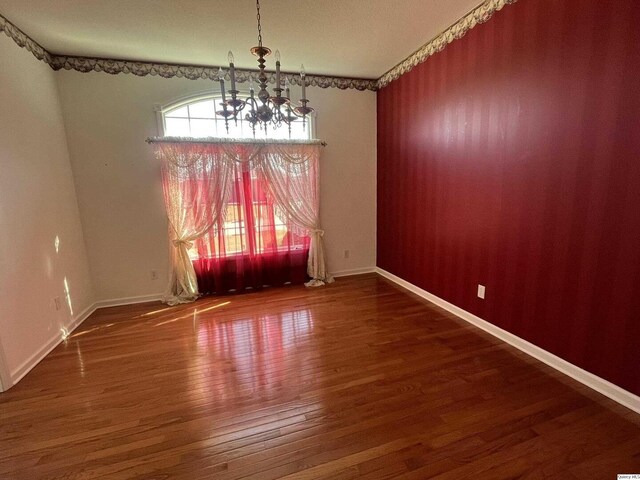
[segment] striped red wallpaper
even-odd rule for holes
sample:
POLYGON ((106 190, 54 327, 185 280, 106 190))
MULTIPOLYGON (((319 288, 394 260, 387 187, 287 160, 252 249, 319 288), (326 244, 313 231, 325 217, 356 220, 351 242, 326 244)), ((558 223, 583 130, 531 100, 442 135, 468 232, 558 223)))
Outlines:
POLYGON ((378 266, 557 355, 636 394, 640 394, 640 26, 640 12, 635 0, 519 0, 378 93, 378 266), (477 284, 486 285, 486 300, 477 299, 477 284))

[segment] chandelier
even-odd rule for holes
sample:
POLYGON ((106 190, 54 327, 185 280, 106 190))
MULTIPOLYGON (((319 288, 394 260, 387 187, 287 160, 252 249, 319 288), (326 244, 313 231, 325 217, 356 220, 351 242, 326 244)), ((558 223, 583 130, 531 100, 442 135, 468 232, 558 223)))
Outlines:
POLYGON ((228 134, 229 128, 229 120, 233 120, 237 124, 238 118, 244 114, 244 119, 251 124, 254 136, 257 128, 267 131, 268 127, 279 128, 285 123, 288 127, 291 136, 291 123, 302 118, 303 128, 306 128, 306 117, 315 110, 308 106, 309 101, 306 97, 305 72, 304 65, 301 66, 300 74, 301 80, 301 98, 297 106, 292 106, 289 77, 285 75, 284 90, 282 87, 280 65, 280 53, 276 49, 275 56, 275 84, 272 95, 267 88, 268 77, 265 71, 265 58, 271 54, 271 50, 262 44, 260 5, 259 0, 256 0, 258 39, 258 45, 250 49, 251 53, 256 56, 259 66, 259 71, 257 75, 259 90, 256 95, 253 82, 253 74, 249 73, 249 96, 241 99, 236 88, 236 75, 233 54, 230 50, 228 55, 229 65, 230 90, 225 91, 225 71, 220 67, 218 74, 222 100, 219 105, 223 108, 215 113, 225 118, 225 124, 228 134))

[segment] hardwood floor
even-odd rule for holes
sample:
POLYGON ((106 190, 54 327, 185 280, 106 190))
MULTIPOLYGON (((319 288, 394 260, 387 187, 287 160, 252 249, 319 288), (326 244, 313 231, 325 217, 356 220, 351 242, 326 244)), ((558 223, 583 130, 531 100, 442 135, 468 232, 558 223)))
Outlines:
POLYGON ((0 479, 278 479, 402 479, 521 478, 616 479, 615 473, 640 473, 640 420, 639 416, 373 274, 342 279, 324 288, 287 287, 250 294, 202 299, 194 304, 170 308, 158 303, 104 309, 96 312, 15 387, 0 395, 0 479))

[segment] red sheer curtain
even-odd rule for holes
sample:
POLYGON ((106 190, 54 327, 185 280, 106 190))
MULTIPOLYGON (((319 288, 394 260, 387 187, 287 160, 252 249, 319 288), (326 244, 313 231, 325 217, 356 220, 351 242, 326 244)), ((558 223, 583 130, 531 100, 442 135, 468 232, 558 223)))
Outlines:
POLYGON ((197 278, 200 292, 206 294, 253 289, 290 283, 303 283, 308 280, 307 263, 310 240, 308 236, 299 236, 293 233, 289 221, 277 212, 268 196, 264 180, 257 170, 250 170, 247 163, 236 163, 234 167, 232 192, 223 219, 206 234, 195 241, 190 253, 197 278))

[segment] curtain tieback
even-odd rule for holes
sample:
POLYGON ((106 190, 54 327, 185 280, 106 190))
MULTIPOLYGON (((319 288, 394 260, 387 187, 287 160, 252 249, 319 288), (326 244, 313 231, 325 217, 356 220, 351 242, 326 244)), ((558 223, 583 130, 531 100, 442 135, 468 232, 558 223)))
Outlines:
POLYGON ((193 247, 193 242, 187 240, 181 239, 175 239, 174 241, 173 239, 173 244, 177 249, 178 247, 183 246, 188 250, 193 247))
POLYGON ((320 229, 311 229, 311 233, 314 234, 318 234, 322 237, 324 234, 324 230, 320 229))

